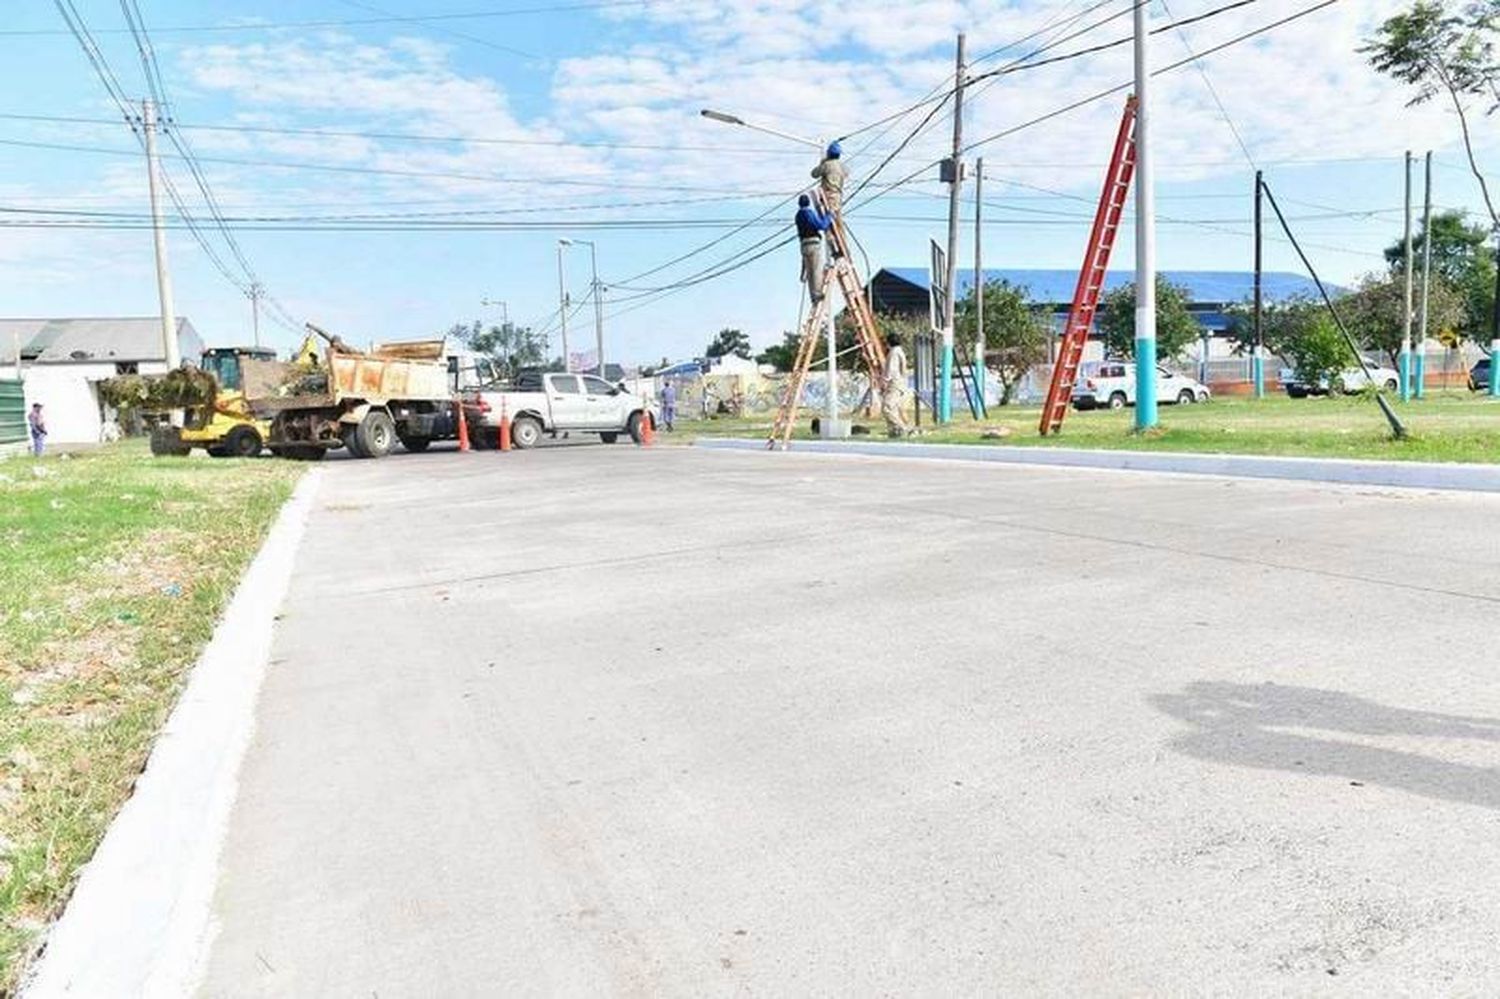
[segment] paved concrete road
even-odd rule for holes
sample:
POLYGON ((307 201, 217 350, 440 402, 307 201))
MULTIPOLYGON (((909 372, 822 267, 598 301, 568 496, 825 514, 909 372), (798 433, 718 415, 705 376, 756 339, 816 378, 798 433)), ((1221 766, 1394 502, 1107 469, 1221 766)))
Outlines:
POLYGON ((731 994, 1493 993, 1500 988, 1500 670, 1491 636, 1500 606, 1500 498, 1162 476, 614 446, 466 456, 439 453, 329 466, 281 625, 225 853, 206 996, 712 995, 731 994))

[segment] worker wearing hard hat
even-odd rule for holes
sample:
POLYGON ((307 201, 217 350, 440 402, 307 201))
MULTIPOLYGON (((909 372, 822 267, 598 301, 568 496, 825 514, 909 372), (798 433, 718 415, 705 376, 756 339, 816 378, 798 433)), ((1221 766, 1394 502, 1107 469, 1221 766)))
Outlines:
POLYGON ((819 211, 806 193, 799 196, 799 206, 795 220, 801 255, 801 280, 807 284, 811 301, 815 306, 823 296, 822 235, 833 226, 833 218, 831 214, 819 211))
POLYGON ((818 166, 811 171, 811 176, 819 181, 824 210, 838 217, 840 212, 844 188, 848 178, 848 171, 841 160, 842 152, 839 141, 834 141, 827 147, 825 156, 818 166))

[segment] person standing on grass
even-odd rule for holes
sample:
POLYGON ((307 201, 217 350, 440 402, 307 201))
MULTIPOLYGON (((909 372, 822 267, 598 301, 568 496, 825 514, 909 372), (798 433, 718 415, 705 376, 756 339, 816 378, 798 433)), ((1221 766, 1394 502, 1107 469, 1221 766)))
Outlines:
POLYGON ((677 392, 675 385, 671 380, 667 380, 664 386, 662 396, 662 423, 665 430, 673 432, 676 412, 677 392))
POLYGON ((27 422, 32 444, 32 452, 35 457, 40 457, 44 454, 47 432, 42 404, 38 402, 33 404, 29 413, 27 422))
POLYGON ((903 348, 901 334, 893 332, 887 337, 888 347, 885 370, 886 384, 882 399, 882 415, 886 421, 888 437, 908 436, 911 431, 904 418, 907 381, 909 373, 906 355, 903 348))

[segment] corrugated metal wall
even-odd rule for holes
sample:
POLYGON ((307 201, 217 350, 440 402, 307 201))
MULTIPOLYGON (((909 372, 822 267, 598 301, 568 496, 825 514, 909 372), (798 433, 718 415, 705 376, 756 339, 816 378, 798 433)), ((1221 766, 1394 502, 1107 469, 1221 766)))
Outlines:
POLYGON ((26 410, 22 382, 15 380, 0 379, 0 444, 4 444, 27 440, 26 410))

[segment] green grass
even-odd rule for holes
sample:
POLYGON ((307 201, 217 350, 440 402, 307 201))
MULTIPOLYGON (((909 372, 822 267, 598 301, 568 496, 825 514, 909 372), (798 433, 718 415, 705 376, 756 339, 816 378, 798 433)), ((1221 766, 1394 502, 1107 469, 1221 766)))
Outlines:
MULTIPOLYGON (((1042 438, 1037 430, 1040 411, 1035 407, 993 408, 987 421, 972 421, 966 409, 955 423, 935 429, 925 419, 920 441, 994 446, 1063 447, 1304 456, 1483 463, 1500 463, 1500 400, 1458 391, 1431 394, 1422 402, 1392 403, 1410 433, 1406 440, 1396 440, 1372 397, 1343 397, 1294 400, 1281 396, 1262 400, 1220 399, 1201 405, 1160 407, 1159 427, 1143 434, 1133 431, 1134 410, 1069 412, 1060 435, 1042 438), (998 440, 983 437, 985 430, 1003 434, 998 440)), ((675 434, 660 435, 668 443, 712 436, 766 436, 770 426, 770 415, 752 420, 681 421, 675 434)), ((883 426, 878 418, 857 421, 870 427, 874 438, 883 439, 883 426)), ((811 437, 807 427, 814 413, 803 411, 797 437, 811 437)))
POLYGON ((38 936, 64 904, 81 865, 90 857, 111 818, 129 793, 191 664, 212 633, 218 614, 302 469, 295 463, 273 460, 153 459, 141 442, 127 442, 72 457, 0 461, 0 655, 0 991, 10 994, 38 936))

